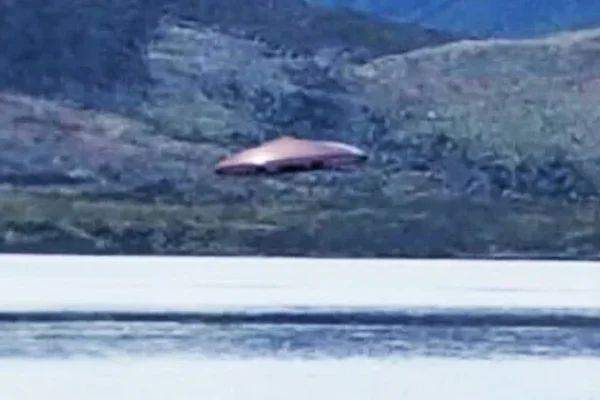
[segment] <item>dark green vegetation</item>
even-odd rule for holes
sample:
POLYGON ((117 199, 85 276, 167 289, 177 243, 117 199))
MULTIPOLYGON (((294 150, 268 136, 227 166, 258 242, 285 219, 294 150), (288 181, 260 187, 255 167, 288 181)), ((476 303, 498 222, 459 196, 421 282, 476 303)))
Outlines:
POLYGON ((124 200, 119 201, 91 199, 65 194, 3 191, 2 212, 0 223, 3 233, 0 250, 14 252, 86 253, 97 254, 172 254, 225 255, 266 255, 354 257, 478 257, 489 255, 502 258, 527 257, 594 258, 597 252, 599 215, 595 204, 560 205, 549 201, 523 202, 497 201, 493 203, 458 197, 444 197, 431 193, 380 200, 375 206, 367 199, 341 202, 316 190, 292 201, 277 199, 203 205, 187 205, 124 200))
POLYGON ((325 10, 293 0, 264 1, 154 0, 140 7, 137 1, 56 0, 37 7, 21 7, 19 2, 0 0, 0 66, 0 233, 1 251, 86 253, 356 256, 565 257, 596 258, 600 248, 597 206, 598 182, 597 96, 597 33, 592 31, 527 42, 453 42, 457 38, 413 26, 392 24, 351 12, 325 10), (345 172, 327 171, 266 177, 220 177, 211 172, 214 163, 228 152, 292 130, 305 137, 339 139, 364 147, 371 155, 366 167, 345 172))

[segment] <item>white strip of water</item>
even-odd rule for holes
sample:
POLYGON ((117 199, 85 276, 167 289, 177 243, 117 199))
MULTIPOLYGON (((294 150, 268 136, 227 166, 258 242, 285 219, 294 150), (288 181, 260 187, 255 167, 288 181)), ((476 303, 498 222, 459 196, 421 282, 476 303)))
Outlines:
POLYGON ((128 399, 163 400, 171 398, 181 400, 303 400, 307 399, 382 400, 482 400, 594 400, 600 398, 600 383, 597 379, 600 361, 591 359, 545 360, 508 360, 504 361, 413 359, 382 360, 372 359, 299 361, 282 361, 274 359, 236 360, 193 360, 144 358, 138 359, 83 360, 12 360, 0 361, 0 398, 14 400, 45 400, 50 399, 73 400, 123 400, 128 399))
POLYGON ((289 258, 135 257, 45 256, 2 255, 0 259, 0 311, 12 312, 29 311, 87 311, 94 310, 124 312, 165 311, 205 311, 253 307, 277 308, 300 307, 359 307, 412 308, 416 307, 565 308, 583 308, 600 310, 600 263, 585 262, 428 260, 392 260, 338 259, 334 260, 289 258))

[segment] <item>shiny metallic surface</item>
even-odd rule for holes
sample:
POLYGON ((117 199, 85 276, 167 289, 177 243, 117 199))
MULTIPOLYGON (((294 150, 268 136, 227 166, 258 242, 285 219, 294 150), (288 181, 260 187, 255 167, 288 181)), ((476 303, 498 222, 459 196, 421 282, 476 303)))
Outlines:
POLYGON ((239 152, 219 162, 215 168, 215 172, 232 174, 241 173, 251 173, 263 171, 270 172, 278 172, 288 169, 314 169, 355 163, 366 160, 366 153, 356 147, 341 143, 326 141, 317 141, 300 139, 289 136, 283 136, 259 146, 239 152))

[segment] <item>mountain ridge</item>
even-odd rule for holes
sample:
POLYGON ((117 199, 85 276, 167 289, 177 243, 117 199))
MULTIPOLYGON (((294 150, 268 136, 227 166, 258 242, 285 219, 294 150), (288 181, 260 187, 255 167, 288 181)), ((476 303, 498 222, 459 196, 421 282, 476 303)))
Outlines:
POLYGON ((513 38, 545 35, 566 30, 575 30, 600 26, 600 4, 591 0, 514 0, 510 2, 503 2, 495 0, 378 0, 371 1, 357 0, 314 0, 313 3, 336 7, 346 7, 367 12, 394 20, 415 23, 437 29, 453 32, 462 32, 484 37, 502 37, 513 38))

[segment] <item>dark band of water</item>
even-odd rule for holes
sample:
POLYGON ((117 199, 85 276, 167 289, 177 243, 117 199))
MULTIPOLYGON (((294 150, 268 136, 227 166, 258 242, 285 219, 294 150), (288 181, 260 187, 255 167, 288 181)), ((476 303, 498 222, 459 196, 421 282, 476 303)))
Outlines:
POLYGON ((76 311, 56 312, 0 312, 0 323, 29 322, 98 322, 103 321, 126 322, 169 322, 201 324, 270 324, 319 325, 358 325, 448 327, 456 326, 469 327, 491 326, 506 327, 600 327, 600 310, 591 311, 587 310, 574 311, 514 310, 501 311, 477 310, 436 310, 384 311, 380 310, 358 311, 310 311, 292 310, 279 311, 192 312, 122 312, 100 311, 80 312, 76 311))
POLYGON ((348 357, 418 357, 429 356, 459 358, 531 357, 600 357, 600 328, 475 327, 377 326, 346 325, 238 324, 216 325, 212 324, 165 322, 106 322, 42 322, 0 323, 0 357, 60 358, 84 356, 98 357, 175 355, 209 357, 343 358, 348 357))
POLYGON ((484 358, 501 356, 564 357, 579 356, 600 357, 600 310, 466 310, 414 309, 401 311, 368 309, 359 311, 339 310, 284 309, 280 310, 250 310, 231 312, 140 312, 136 313, 106 312, 0 312, 0 357, 58 357, 89 356, 108 357, 116 355, 140 356, 173 355, 212 357, 298 357, 305 358, 366 356, 371 357, 428 356, 464 358, 484 358))

